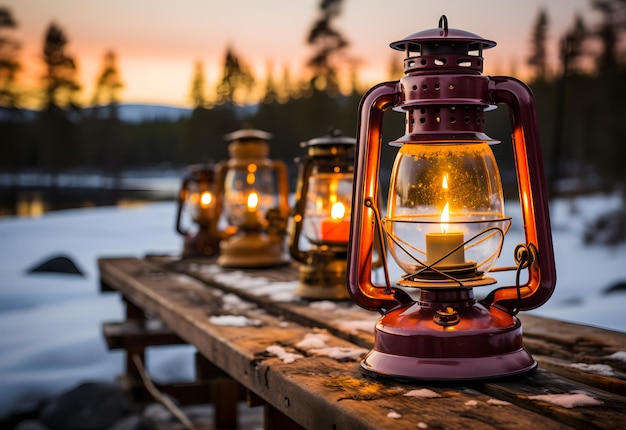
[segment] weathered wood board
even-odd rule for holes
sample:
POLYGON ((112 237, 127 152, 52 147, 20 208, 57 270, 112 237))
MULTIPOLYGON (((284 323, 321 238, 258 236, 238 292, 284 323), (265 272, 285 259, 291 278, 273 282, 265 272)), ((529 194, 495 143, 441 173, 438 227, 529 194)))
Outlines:
POLYGON ((121 258, 99 260, 101 280, 105 286, 121 292, 125 298, 160 320, 178 336, 196 347, 206 358, 256 394, 305 428, 353 429, 364 428, 489 428, 500 429, 535 428, 626 428, 626 398, 623 391, 624 362, 608 357, 617 352, 626 351, 626 334, 538 318, 523 316, 526 345, 540 362, 540 369, 533 373, 512 379, 458 384, 412 384, 364 376, 356 358, 335 359, 308 348, 306 340, 322 336, 324 344, 332 349, 360 353, 372 346, 375 316, 349 303, 316 303, 288 299, 288 293, 276 301, 278 292, 286 293, 298 275, 292 266, 278 270, 251 272, 226 271, 207 261, 180 261, 170 258, 121 258), (578 363, 611 365, 612 375, 598 375, 588 366, 570 366, 578 363), (276 354, 281 350, 302 356, 292 362, 276 354), (242 326, 222 325, 221 320, 237 317, 242 326), (566 407, 562 400, 583 403, 574 407, 566 407))

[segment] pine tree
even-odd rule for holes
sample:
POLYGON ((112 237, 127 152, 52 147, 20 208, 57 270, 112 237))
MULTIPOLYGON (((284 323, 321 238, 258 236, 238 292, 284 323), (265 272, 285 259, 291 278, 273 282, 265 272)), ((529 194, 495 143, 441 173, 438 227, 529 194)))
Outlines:
POLYGON ((191 93, 191 98, 194 108, 205 107, 206 103, 205 92, 205 86, 204 69, 202 61, 197 61, 195 65, 194 77, 193 77, 191 93))
POLYGON ((117 61, 115 52, 111 50, 106 52, 104 59, 103 67, 97 80, 93 97, 92 102, 95 105, 115 105, 119 104, 119 92, 124 86, 117 67, 117 61))
POLYGON ((232 48, 228 47, 225 55, 223 75, 217 89, 218 98, 217 103, 227 105, 233 105, 239 100, 245 99, 245 97, 251 90, 255 81, 251 71, 237 56, 232 48), (246 93, 243 97, 241 94, 242 91, 246 93))
POLYGON ((18 53, 20 49, 20 44, 13 38, 5 33, 16 28, 17 24, 8 8, 0 7, 0 107, 9 108, 15 108, 18 104, 18 95, 15 88, 17 72, 21 69, 18 59, 18 53))
POLYGON ((531 40, 531 53, 526 63, 534 69, 534 79, 537 81, 545 81, 547 76, 547 57, 546 44, 549 21, 547 11, 544 9, 540 9, 534 25, 531 40))
POLYGON ((315 51, 308 63, 313 72, 311 80, 311 85, 315 91, 324 91, 333 96, 339 93, 339 85, 337 71, 336 57, 348 46, 348 42, 340 32, 333 27, 332 21, 340 15, 342 0, 321 0, 320 7, 320 16, 314 23, 309 33, 307 43, 314 47, 315 51))
POLYGON ((80 89, 77 79, 77 66, 74 58, 66 52, 66 46, 68 41, 62 29, 56 24, 52 22, 46 32, 43 51, 43 57, 46 67, 46 73, 44 76, 45 87, 44 102, 45 107, 58 106, 76 105, 74 97, 80 89))
POLYGON ((294 91, 293 86, 289 65, 285 64, 283 67, 283 73, 281 78, 278 92, 279 96, 279 103, 287 103, 291 98, 295 98, 299 97, 298 91, 294 91))
POLYGON ((66 53, 67 38, 61 28, 53 22, 47 30, 44 41, 43 54, 46 70, 44 77, 44 107, 39 115, 40 145, 37 152, 39 166, 56 176, 59 172, 74 165, 77 159, 78 147, 76 128, 76 123, 67 107, 77 111, 78 106, 73 98, 80 88, 76 80, 77 67, 74 58, 66 53))
POLYGON ((268 61, 266 69, 268 71, 266 72, 267 76, 266 77, 264 94, 262 99, 262 103, 269 104, 273 103, 277 101, 278 97, 276 86, 273 77, 273 73, 272 75, 273 70, 272 63, 268 61))

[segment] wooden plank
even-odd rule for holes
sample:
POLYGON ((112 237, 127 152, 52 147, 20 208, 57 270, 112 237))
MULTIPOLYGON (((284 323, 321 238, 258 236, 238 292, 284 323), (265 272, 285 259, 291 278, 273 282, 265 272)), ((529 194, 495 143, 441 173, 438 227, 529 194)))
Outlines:
POLYGON ((217 266, 213 260, 181 260, 161 257, 155 261, 166 270, 171 270, 186 274, 199 280, 208 285, 214 286, 226 292, 231 293, 257 304, 273 314, 301 324, 324 328, 330 332, 349 341, 366 348, 372 348, 372 335, 375 322, 378 318, 378 314, 364 310, 349 300, 337 301, 332 303, 332 314, 326 306, 322 310, 317 306, 320 302, 301 299, 295 297, 291 300, 280 299, 276 300, 269 288, 249 288, 245 286, 252 279, 263 279, 270 283, 295 283, 299 277, 296 263, 276 269, 246 269, 244 275, 240 269, 228 269, 217 266), (371 324, 371 332, 364 332, 360 330, 346 330, 343 323, 348 321, 352 322, 360 320, 371 324), (241 273, 242 283, 235 282, 229 283, 231 277, 241 273))
POLYGON ((544 318, 527 314, 519 315, 523 325, 525 345, 535 357, 542 367, 560 375, 607 391, 626 396, 626 361, 615 357, 615 353, 626 352, 626 333, 603 329, 544 318))
POLYGON ((123 322, 105 322, 102 326, 103 335, 107 343, 108 349, 124 349, 130 347, 140 347, 185 344, 183 340, 160 322, 155 320, 149 321, 144 321, 128 320, 123 322))
POLYGON ((552 357, 535 354, 534 357, 538 362, 541 368, 545 369, 569 379, 619 395, 626 396, 626 375, 617 371, 612 367, 608 365, 589 364, 582 362, 573 363, 568 361, 552 357))
MULTIPOLYGON (((621 351, 626 351, 626 333, 617 332, 529 315, 519 314, 523 324, 525 346, 531 353, 541 358, 540 363, 550 370, 583 383, 619 394, 625 395, 626 379, 626 361, 610 358, 611 354, 621 351), (612 374, 609 375, 598 374, 603 369, 612 374)), ((200 260, 182 260, 168 259, 157 262, 168 270, 175 270, 189 275, 206 283, 254 302, 275 314, 304 325, 309 325, 326 329, 335 335, 368 349, 372 348, 374 325, 379 316, 375 313, 366 311, 349 301, 337 302, 320 310, 319 303, 296 299, 289 301, 273 301, 270 295, 259 294, 254 288, 244 288, 223 282, 229 279, 229 274, 237 273, 237 270, 219 268, 212 261, 200 260), (371 320, 371 330, 367 331, 363 329, 371 320)), ((271 270, 246 270, 245 276, 241 277, 243 283, 247 283, 246 277, 264 279, 281 282, 294 282, 297 278, 297 266, 292 266, 271 270)))
MULTIPOLYGON (((611 416, 613 426, 626 425, 624 398, 615 396, 600 406, 577 407, 572 414, 564 413, 565 408, 530 400, 526 396, 539 381, 531 378, 521 378, 511 381, 459 386, 433 385, 418 386, 392 381, 364 378, 358 364, 353 361, 340 361, 313 355, 297 349, 297 344, 310 332, 310 328, 268 313, 266 309, 247 302, 248 306, 238 310, 239 315, 258 321, 258 325, 247 327, 227 327, 211 324, 209 316, 225 314, 224 292, 207 286, 187 276, 167 272, 160 265, 135 259, 99 260, 102 278, 132 301, 140 305, 150 314, 160 318, 181 337, 198 348, 204 356, 284 414, 306 428, 406 428, 407 423, 424 423, 430 427, 513 428, 529 427, 540 428, 563 428, 570 426, 581 428, 591 422, 603 428, 604 417, 611 416), (288 364, 268 354, 265 348, 275 344, 302 354, 303 358, 288 364), (440 395, 434 398, 417 398, 404 395, 417 388, 426 388, 440 395)), ((333 345, 353 348, 357 346, 340 337, 328 335, 333 345)), ((569 382, 568 389, 583 389, 582 385, 569 382)), ((592 390, 587 392, 599 398, 609 399, 592 390)), ((555 375, 543 372, 553 378, 552 382, 561 380, 555 375)))
POLYGON ((538 369, 530 375, 526 376, 522 385, 513 381, 501 381, 497 383, 485 383, 482 390, 499 398, 503 398, 537 412, 544 416, 549 416, 565 424, 578 429, 603 429, 612 430, 623 427, 626 423, 626 412, 624 398, 613 394, 591 389, 578 383, 567 380, 542 369, 538 369), (598 403, 588 407, 570 407, 564 406, 571 402, 575 402, 579 397, 582 402, 598 403))

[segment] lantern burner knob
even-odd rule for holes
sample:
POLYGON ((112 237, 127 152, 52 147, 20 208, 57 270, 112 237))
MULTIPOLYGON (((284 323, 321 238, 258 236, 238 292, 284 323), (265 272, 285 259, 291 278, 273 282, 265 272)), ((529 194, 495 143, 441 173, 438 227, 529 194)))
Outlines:
POLYGON ((437 324, 443 326, 449 326, 458 324, 460 322, 460 318, 457 311, 449 306, 444 309, 440 309, 436 311, 433 317, 433 321, 437 324))

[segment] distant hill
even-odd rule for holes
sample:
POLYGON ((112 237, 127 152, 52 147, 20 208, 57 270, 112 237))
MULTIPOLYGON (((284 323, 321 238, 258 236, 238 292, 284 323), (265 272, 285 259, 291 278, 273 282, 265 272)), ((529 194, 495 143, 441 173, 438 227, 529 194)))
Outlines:
POLYGON ((192 112, 192 108, 185 108, 170 106, 142 104, 121 104, 119 107, 119 115, 121 120, 127 122, 136 123, 148 120, 154 120, 158 119, 175 121, 181 118, 189 117, 192 112))
MULTIPOLYGON (((141 104, 119 104, 119 116, 122 121, 130 123, 138 123, 143 121, 156 120, 164 120, 177 121, 178 119, 190 117, 192 112, 192 108, 187 108, 163 105, 141 104)), ((12 112, 6 109, 0 108, 0 120, 7 120, 16 119, 20 121, 30 121, 36 118, 37 111, 26 109, 19 111, 21 115, 18 117, 13 116, 12 112)), ((258 105, 250 105, 237 108, 238 117, 243 117, 254 114, 258 108, 258 105)), ((88 113, 93 107, 87 107, 83 108, 83 113, 88 113)))

